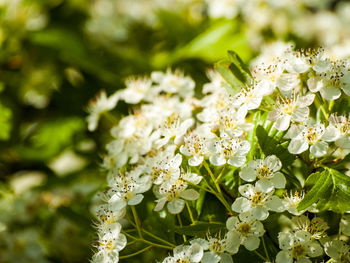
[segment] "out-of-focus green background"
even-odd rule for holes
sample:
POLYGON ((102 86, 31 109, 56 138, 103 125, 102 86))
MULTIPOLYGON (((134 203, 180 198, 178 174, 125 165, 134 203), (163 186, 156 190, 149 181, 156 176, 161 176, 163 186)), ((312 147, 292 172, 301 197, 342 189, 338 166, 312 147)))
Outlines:
MULTIPOLYGON (((99 201, 96 194, 106 186, 104 171, 100 168, 101 156, 104 152, 103 146, 107 139, 106 134, 111 125, 106 119, 102 119, 98 131, 88 132, 85 120, 88 102, 99 90, 104 89, 109 94, 124 87, 124 80, 128 75, 147 74, 155 70, 164 70, 169 67, 182 69, 196 80, 198 91, 206 80, 205 69, 226 55, 228 49, 234 50, 247 62, 257 54, 267 42, 277 40, 292 41, 298 46, 316 46, 320 44, 347 43, 349 32, 345 31, 339 38, 330 40, 316 30, 313 35, 296 30, 300 25, 290 17, 300 14, 300 19, 310 15, 325 14, 341 19, 346 16, 337 7, 347 1, 315 1, 299 0, 294 3, 297 11, 289 10, 288 6, 277 6, 270 3, 275 1, 250 1, 255 9, 270 10, 279 14, 278 21, 262 25, 246 17, 249 12, 240 7, 232 10, 232 15, 218 15, 213 10, 219 1, 187 0, 0 0, 0 262, 87 262, 91 257, 95 237, 93 209, 99 201)), ((116 114, 127 114, 127 105, 119 103, 116 114)), ((239 1, 232 0, 230 6, 234 7, 239 1)))

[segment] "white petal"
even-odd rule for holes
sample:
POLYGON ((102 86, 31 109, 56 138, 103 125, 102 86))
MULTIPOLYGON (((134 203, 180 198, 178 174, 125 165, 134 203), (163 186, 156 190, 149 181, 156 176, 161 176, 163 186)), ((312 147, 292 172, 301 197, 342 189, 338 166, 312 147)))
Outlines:
POLYGON ((244 240, 243 244, 246 249, 252 251, 258 248, 260 243, 260 239, 258 237, 254 236, 249 236, 244 240))
POLYGON ((291 249, 293 242, 293 237, 291 233, 280 232, 278 235, 279 247, 284 250, 287 249, 291 249))
POLYGON ((281 111, 278 109, 276 109, 268 113, 268 115, 267 119, 271 121, 276 121, 281 115, 281 111))
POLYGON ((300 81, 298 77, 298 74, 294 73, 284 73, 277 79, 277 83, 276 84, 280 90, 286 91, 290 90, 294 87, 298 85, 300 81))
POLYGON ((307 254, 311 257, 317 257, 322 255, 323 254, 323 250, 320 244, 316 241, 313 241, 307 244, 308 250, 307 254))
POLYGON ((195 155, 188 160, 188 164, 191 166, 197 166, 201 164, 203 162, 204 158, 203 156, 195 155))
POLYGON ((279 158, 274 155, 269 155, 271 156, 266 157, 264 161, 268 167, 270 169, 274 172, 275 172, 281 169, 282 165, 280 160, 279 159, 279 158))
POLYGON ((195 263, 200 262, 203 256, 203 248, 198 244, 195 244, 191 245, 191 258, 190 256, 191 261, 195 263))
POLYGON ((166 202, 167 201, 165 197, 163 198, 162 198, 158 200, 156 200, 157 204, 155 208, 154 207, 154 211, 158 211, 162 210, 166 202))
POLYGON ((274 187, 273 183, 270 181, 266 179, 263 179, 259 180, 256 184, 256 190, 260 192, 267 193, 273 191, 274 187))
POLYGON ((293 120, 298 122, 302 122, 306 120, 309 114, 309 108, 307 107, 303 108, 297 108, 292 114, 292 118, 293 120))
POLYGON ((327 100, 334 100, 338 99, 341 95, 341 91, 339 89, 332 87, 325 87, 321 89, 320 92, 323 98, 327 100))
POLYGON ((285 205, 284 207, 282 200, 278 197, 274 195, 269 198, 270 199, 266 202, 266 206, 271 210, 277 212, 281 212, 285 209, 285 205))
POLYGON ((331 125, 329 125, 326 129, 323 135, 322 136, 322 140, 326 141, 327 142, 331 142, 336 140, 340 135, 340 131, 335 126, 331 125))
POLYGON ((349 135, 345 135, 341 137, 335 141, 335 144, 339 147, 347 149, 350 149, 350 137, 349 135))
POLYGON ((232 230, 236 229, 236 227, 239 223, 239 219, 237 217, 233 216, 229 218, 226 222, 226 226, 228 230, 232 230))
POLYGON ((287 130, 290 124, 291 116, 286 114, 287 115, 280 116, 275 123, 275 125, 276 129, 280 131, 284 131, 287 130))
POLYGON ((127 239, 125 235, 120 233, 118 236, 118 237, 115 244, 115 249, 117 249, 119 251, 123 249, 126 245, 127 243, 127 239))
POLYGON ((211 155, 209 158, 210 163, 216 166, 221 166, 225 164, 226 163, 226 159, 221 155, 211 155))
POLYGON ((193 189, 187 189, 185 190, 180 193, 180 197, 187 200, 195 200, 199 198, 199 193, 193 189))
POLYGON ((255 187, 253 185, 249 184, 247 184, 239 186, 238 191, 239 189, 240 194, 245 197, 250 198, 255 192, 255 187))
POLYGON ((345 84, 341 87, 344 93, 348 96, 350 96, 350 84, 348 83, 345 84))
POLYGON ((220 254, 221 259, 220 262, 221 263, 233 263, 232 257, 228 254, 227 253, 224 253, 220 254))
POLYGON ((265 232, 263 224, 259 221, 255 221, 252 225, 252 229, 253 235, 258 236, 258 237, 262 236, 265 232))
POLYGON ((144 196, 142 194, 138 194, 136 195, 128 201, 128 205, 136 205, 140 203, 141 203, 141 200, 142 202, 144 196))
POLYGON ((240 197, 236 199, 232 205, 232 210, 239 213, 246 212, 250 210, 250 201, 247 199, 243 197, 240 197))
POLYGON ((302 230, 298 230, 297 232, 296 230, 295 237, 300 241, 298 242, 304 243, 309 242, 311 239, 311 234, 309 232, 302 230))
POLYGON ((324 85, 324 83, 318 78, 312 77, 308 79, 307 82, 308 89, 312 92, 318 92, 324 85))
POLYGON ((183 209, 185 205, 185 201, 181 199, 175 199, 171 201, 167 204, 168 211, 173 214, 177 214, 181 212, 183 209))
POLYGON ((241 167, 246 161, 246 157, 244 156, 238 156, 231 158, 228 160, 228 164, 229 164, 236 167, 241 167))
POLYGON ((204 263, 218 263, 221 259, 222 258, 218 255, 211 252, 205 252, 204 254, 201 262, 204 263))
POLYGON ((290 143, 289 144, 288 149, 290 153, 295 154, 299 154, 307 150, 308 148, 308 144, 306 140, 298 139, 292 139, 290 143))
POLYGON ((257 175, 256 174, 255 170, 251 167, 247 166, 243 168, 242 168, 241 172, 239 174, 240 177, 244 180, 248 182, 251 182, 255 180, 257 175))
POLYGON ((277 254, 276 259, 276 263, 293 263, 293 259, 290 251, 281 251, 277 254))
POLYGON ((307 95, 300 97, 299 98, 297 101, 298 106, 301 108, 303 108, 309 106, 313 103, 315 96, 315 94, 307 94, 307 95))
POLYGON ((324 156, 327 152, 328 148, 328 144, 326 142, 320 141, 310 147, 310 153, 314 155, 315 157, 319 157, 324 156))
POLYGON ((270 180, 273 184, 275 188, 279 189, 283 189, 284 188, 286 183, 286 179, 284 175, 282 173, 278 172, 276 173, 275 173, 273 177, 270 180))
POLYGON ((268 212, 267 208, 266 208, 262 206, 257 206, 259 207, 255 207, 251 209, 253 217, 258 220, 264 220, 269 216, 269 212, 268 212))
POLYGON ((236 231, 229 231, 227 234, 227 236, 226 241, 227 239, 226 247, 226 251, 232 254, 234 254, 238 252, 240 246, 241 240, 241 235, 236 231))

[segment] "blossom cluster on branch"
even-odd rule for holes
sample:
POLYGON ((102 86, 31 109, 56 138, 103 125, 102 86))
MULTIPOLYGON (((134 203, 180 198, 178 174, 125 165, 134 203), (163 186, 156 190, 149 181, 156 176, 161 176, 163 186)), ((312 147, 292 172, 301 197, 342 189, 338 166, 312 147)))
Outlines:
POLYGON ((291 47, 285 47, 279 55, 265 62, 254 63, 250 71, 234 52, 229 52, 229 59, 218 63, 214 70, 208 70, 207 74, 210 81, 198 92, 192 79, 179 70, 162 72, 153 72, 150 77, 130 77, 125 82, 126 88, 109 96, 103 91, 89 105, 89 130, 96 130, 99 118, 105 116, 114 123, 110 133, 113 139, 106 145, 107 154, 103 157, 103 166, 107 172, 108 189, 102 193, 102 199, 106 202, 97 208, 97 224, 98 240, 92 262, 117 262, 121 259, 136 255, 155 247, 173 251, 173 255, 165 258, 162 262, 238 262, 242 253, 253 254, 258 262, 292 262, 305 263, 314 260, 328 260, 334 262, 350 262, 349 246, 350 216, 350 178, 346 173, 345 164, 349 158, 350 142, 349 98, 350 94, 350 60, 329 60, 323 49, 294 51, 291 47), (157 236, 143 226, 138 207, 144 200, 147 193, 153 191, 153 201, 149 204, 156 213, 162 213, 164 220, 173 216, 178 222, 178 232, 175 242, 157 236), (226 221, 216 222, 201 215, 201 206, 208 196, 215 198, 226 221), (130 114, 114 121, 110 112, 121 100, 134 106, 130 114), (127 255, 119 254, 128 244, 137 242, 146 246, 136 252, 127 255), (187 232, 204 225, 202 232, 187 232), (275 221, 274 232, 267 225, 275 221), (212 226, 216 224, 220 226, 218 232, 212 226))

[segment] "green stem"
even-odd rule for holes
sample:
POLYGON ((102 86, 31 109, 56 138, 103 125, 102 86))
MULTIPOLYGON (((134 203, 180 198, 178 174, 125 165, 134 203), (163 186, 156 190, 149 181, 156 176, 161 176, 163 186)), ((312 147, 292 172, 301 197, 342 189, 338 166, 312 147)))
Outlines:
MULTIPOLYGON (((180 226, 181 228, 183 226, 180 214, 177 214, 177 218, 180 226)), ((187 241, 186 235, 183 235, 183 238, 184 242, 188 242, 187 241)))
POLYGON ((150 249, 152 247, 151 245, 146 247, 145 248, 138 251, 134 253, 127 255, 123 256, 119 256, 119 259, 124 259, 132 257, 142 253, 150 249))
POLYGON ((190 218, 193 225, 195 222, 191 209, 187 201, 185 202, 190 218))
POLYGON ((269 262, 270 260, 269 255, 267 250, 265 242, 263 236, 261 238, 264 250, 266 256, 268 260, 269 262))
POLYGON ((137 241, 142 242, 146 244, 148 244, 152 246, 158 247, 170 250, 174 249, 172 248, 174 247, 159 244, 155 243, 152 242, 143 238, 138 238, 131 235, 126 232, 122 231, 121 231, 123 234, 132 239, 137 241))
POLYGON ((226 169, 227 164, 225 164, 219 175, 216 179, 215 181, 218 183, 220 182, 220 180, 224 173, 225 167, 226 169))
POLYGON ((137 230, 140 237, 141 239, 142 237, 142 233, 139 219, 137 213, 137 212, 134 206, 130 206, 133 214, 134 220, 135 221, 137 230))
POLYGON ((256 250, 252 252, 254 252, 254 253, 266 262, 266 261, 270 261, 268 260, 264 257, 258 252, 256 250))
MULTIPOLYGON (((173 247, 177 246, 159 237, 144 229, 142 229, 142 233, 143 232, 147 235, 159 241, 163 242, 163 243, 168 245, 172 247, 173 247)), ((132 226, 136 227, 136 226, 133 222, 129 221, 129 222, 132 226)))

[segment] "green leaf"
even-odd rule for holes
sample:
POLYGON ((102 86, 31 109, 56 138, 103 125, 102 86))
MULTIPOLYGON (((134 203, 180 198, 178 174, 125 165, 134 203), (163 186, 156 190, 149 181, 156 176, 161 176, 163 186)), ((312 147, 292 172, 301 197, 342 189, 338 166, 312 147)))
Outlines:
POLYGON ((243 86, 243 83, 237 79, 229 68, 229 66, 230 65, 226 64, 226 60, 224 60, 219 62, 214 65, 216 71, 218 71, 223 78, 230 86, 225 86, 226 90, 232 95, 234 95, 240 91, 240 87, 243 86))
POLYGON ((350 210, 350 178, 346 175, 334 169, 329 168, 325 167, 326 170, 312 174, 308 177, 306 181, 306 185, 314 184, 311 189, 300 203, 298 206, 298 210, 302 210, 307 208, 316 202, 317 204, 316 208, 320 210, 331 210, 335 212, 342 213, 346 211, 350 210))
POLYGON ((232 71, 235 75, 237 79, 239 79, 242 83, 246 83, 250 82, 252 77, 251 73, 249 69, 246 65, 238 55, 237 53, 231 50, 229 50, 228 53, 229 58, 231 63, 232 63, 230 67, 232 71))
POLYGON ((197 212, 198 218, 201 215, 204 202, 206 194, 206 191, 202 190, 199 190, 199 197, 196 201, 195 208, 197 212))
POLYGON ((264 129, 260 124, 256 129, 256 133, 260 147, 263 152, 266 156, 269 155, 275 155, 280 159, 283 164, 283 166, 289 166, 293 163, 295 159, 295 155, 290 154, 285 144, 283 143, 279 143, 281 136, 277 132, 276 137, 270 136, 269 137, 268 131, 264 129))
POLYGON ((191 236, 205 236, 209 231, 212 235, 220 231, 225 229, 225 224, 224 224, 220 222, 197 222, 193 225, 180 227, 175 227, 175 232, 179 234, 191 236))
POLYGON ((327 171, 323 171, 322 173, 319 173, 318 177, 315 184, 314 185, 311 190, 310 190, 299 204, 297 208, 298 208, 299 211, 306 209, 315 203, 320 199, 325 197, 325 193, 329 190, 332 185, 332 179, 330 175, 327 171))
POLYGON ((12 127, 11 119, 12 117, 12 112, 11 110, 0 103, 0 140, 8 140, 10 137, 10 135, 12 127))

